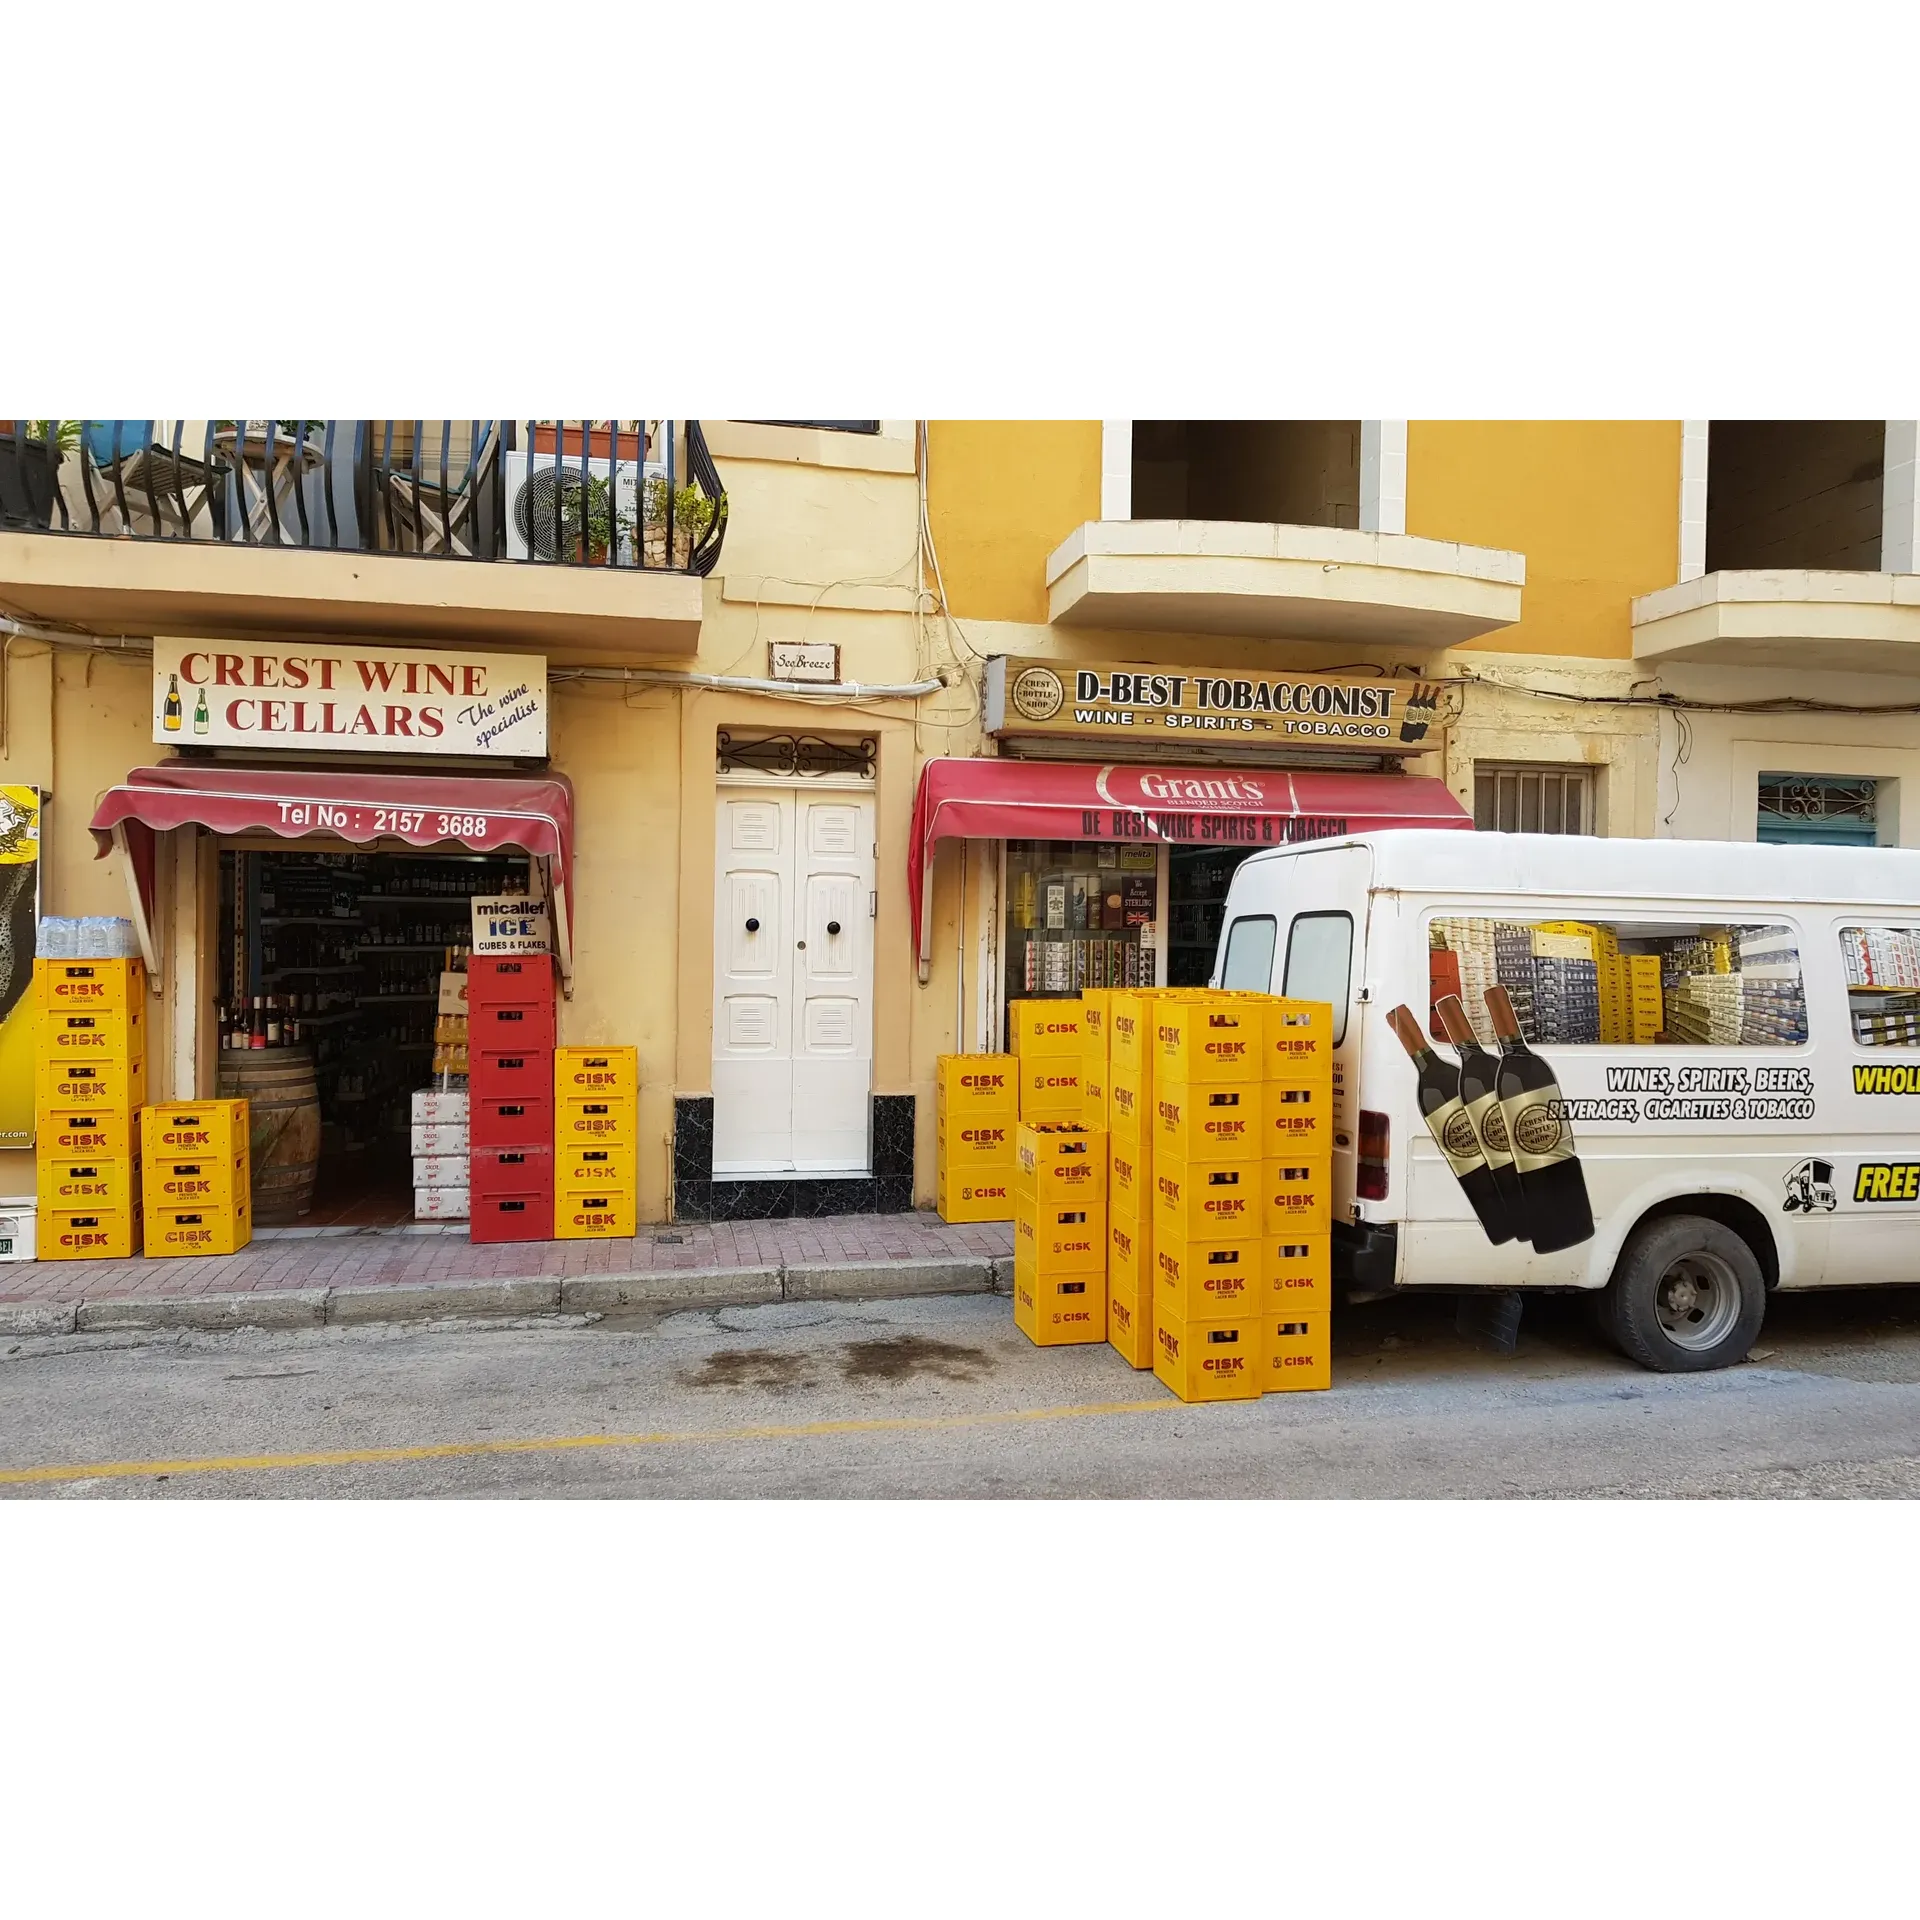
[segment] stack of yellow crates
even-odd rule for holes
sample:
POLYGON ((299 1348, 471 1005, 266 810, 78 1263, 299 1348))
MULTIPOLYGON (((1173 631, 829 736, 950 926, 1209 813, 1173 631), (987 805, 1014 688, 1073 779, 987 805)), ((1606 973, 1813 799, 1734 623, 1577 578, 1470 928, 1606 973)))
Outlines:
POLYGON ((1039 1346, 1101 1343, 1107 1338, 1106 1221, 1107 1140, 1104 1134, 1071 1122, 1022 1121, 1017 1134, 1015 1200, 1014 1321, 1039 1346))
POLYGON ((219 1099, 200 1102, 177 1102, 145 1107, 140 1116, 145 1181, 144 1228, 146 1254, 154 1258, 233 1253, 249 1244, 251 1236, 249 1103, 244 1099, 219 1099))
POLYGON ((1009 1022, 1018 1076, 1018 1120, 1076 1122, 1081 1119, 1083 1103, 1081 1080, 1082 1033, 1080 1004, 1070 1000, 1021 1000, 1010 1003, 1009 1022))
POLYGON ((1152 1076, 1149 1038, 1152 1008, 1163 995, 1163 989, 1112 990, 1098 1019, 1105 1033, 1107 1068, 1105 1103, 1108 1116, 1107 1257, 1109 1343, 1138 1370, 1153 1365, 1154 1335, 1153 1228, 1150 1113, 1152 1076))
POLYGON ((637 1232, 637 1131, 638 1047, 556 1047, 554 1051, 554 1237, 560 1239, 632 1238, 637 1232))
POLYGON ((1265 996, 1262 1003, 1262 1318, 1264 1391, 1320 1390, 1330 1385, 1331 1272, 1332 1028, 1329 1004, 1265 996))
POLYGON ((1012 1220, 1014 1213, 1015 1139, 1019 1118, 1019 1085, 1017 1056, 1003 1054, 939 1055, 936 1064, 936 1208, 941 1218, 950 1223, 1012 1220))
POLYGON ((1628 979, 1629 1038, 1634 1045, 1651 1044, 1664 1027, 1660 956, 1635 954, 1626 958, 1628 979))
POLYGON ((52 1260, 131 1256, 141 1248, 140 1143, 135 1119, 146 1096, 146 971, 139 959, 36 959, 34 963, 36 1156, 39 1258, 52 1260))

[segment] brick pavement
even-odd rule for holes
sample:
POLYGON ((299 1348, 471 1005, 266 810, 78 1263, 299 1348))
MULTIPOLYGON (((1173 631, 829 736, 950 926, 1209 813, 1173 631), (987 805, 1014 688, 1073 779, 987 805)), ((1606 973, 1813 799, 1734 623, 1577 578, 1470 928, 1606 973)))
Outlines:
POLYGON ((930 1212, 649 1226, 633 1239, 472 1245, 461 1227, 448 1231, 369 1231, 260 1238, 231 1256, 0 1264, 0 1302, 47 1302, 301 1289, 430 1284, 531 1277, 554 1278, 685 1269, 748 1269, 804 1262, 853 1263, 891 1260, 1009 1256, 1013 1250, 1010 1224, 947 1225, 930 1212))

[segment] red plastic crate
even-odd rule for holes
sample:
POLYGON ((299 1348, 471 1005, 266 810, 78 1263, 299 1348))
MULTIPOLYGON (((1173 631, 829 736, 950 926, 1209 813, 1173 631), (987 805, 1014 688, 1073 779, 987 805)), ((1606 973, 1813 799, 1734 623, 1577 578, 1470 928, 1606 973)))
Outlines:
POLYGON ((517 1000, 476 1004, 468 1001, 469 1049, 498 1048, 545 1049, 550 1056, 556 1042, 557 1028, 555 1006, 551 998, 540 1004, 517 1000))
POLYGON ((473 1196, 544 1191, 550 1198, 554 1188, 555 1163, 551 1148, 544 1146, 478 1148, 469 1151, 469 1187, 473 1196))
POLYGON ((486 1193, 474 1188, 470 1196, 469 1236, 472 1243, 492 1243, 553 1240, 554 1236, 554 1214, 551 1188, 486 1193))
POLYGON ((507 1004, 551 1007, 555 991, 553 968, 550 956, 534 955, 508 958, 469 957, 467 975, 467 996, 470 1015, 476 1007, 507 1004))
POLYGON ((546 1091, 492 1095, 472 1091, 469 1102, 470 1148, 533 1147, 552 1149, 555 1102, 549 1087, 546 1091))
POLYGON ((551 1048, 493 1046, 484 1048, 469 1042, 469 1093, 475 1096, 514 1100, 523 1094, 537 1092, 552 1097, 554 1072, 554 1056, 551 1048))

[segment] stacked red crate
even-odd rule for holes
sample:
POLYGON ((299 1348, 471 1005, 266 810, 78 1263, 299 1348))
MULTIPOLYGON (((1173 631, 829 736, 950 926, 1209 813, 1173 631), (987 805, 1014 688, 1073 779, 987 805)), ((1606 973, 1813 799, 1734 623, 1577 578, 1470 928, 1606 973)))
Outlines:
POLYGON ((471 958, 468 965, 470 1172, 470 1237, 474 1242, 541 1241, 554 1237, 554 1049, 557 1037, 552 963, 546 955, 506 958, 471 958))

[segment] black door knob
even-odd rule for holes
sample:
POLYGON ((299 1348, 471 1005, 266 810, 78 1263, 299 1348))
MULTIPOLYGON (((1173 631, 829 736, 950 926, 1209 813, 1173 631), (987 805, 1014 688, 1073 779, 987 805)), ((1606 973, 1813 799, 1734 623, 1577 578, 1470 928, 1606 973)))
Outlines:
POLYGON ((745 930, 751 933, 757 932, 761 926, 758 917, 749 917, 745 922, 745 930))
POLYGON ((827 926, 827 930, 830 936, 837 935, 841 932, 841 924, 837 921, 830 921, 827 926))

